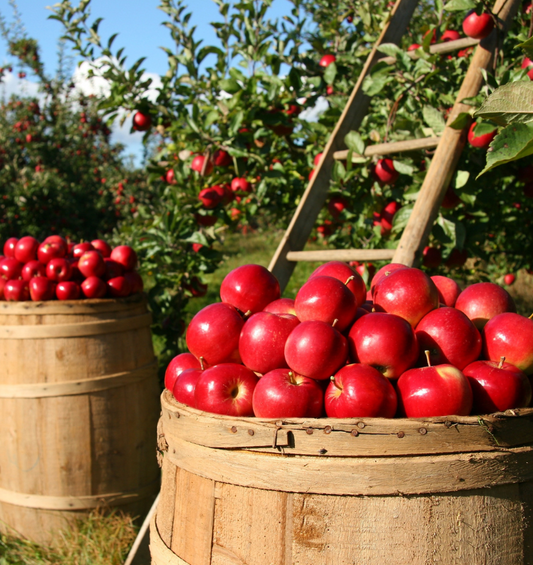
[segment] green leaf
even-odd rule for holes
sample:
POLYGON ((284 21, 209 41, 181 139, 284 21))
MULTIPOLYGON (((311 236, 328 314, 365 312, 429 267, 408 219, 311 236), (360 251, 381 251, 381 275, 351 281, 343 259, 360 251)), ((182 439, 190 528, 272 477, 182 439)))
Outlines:
POLYGON ((241 87, 237 81, 233 79, 224 79, 220 81, 219 82, 219 88, 224 91, 230 94, 233 94, 241 90, 241 87))
POLYGON ((360 155, 364 155, 365 145, 359 133, 354 131, 350 131, 344 138, 345 143, 348 148, 353 151, 360 155))
POLYGON ((533 154, 533 123, 526 124, 522 123, 514 123, 506 127, 499 132, 493 140, 487 152, 486 166, 477 178, 478 178, 486 172, 498 166, 527 156, 533 154))
POLYGON ((385 43, 385 44, 378 45, 377 50, 389 56, 397 58, 399 53, 403 52, 402 51, 396 44, 390 43, 385 43))
POLYGON ((244 119, 244 113, 242 110, 238 110, 232 118, 230 123, 229 130, 230 135, 235 135, 242 124, 244 119))
POLYGON ((402 231, 406 226, 411 215, 415 203, 401 207, 394 215, 393 220, 393 225, 392 232, 395 233, 402 231))
POLYGON ((459 247, 458 242, 458 235, 457 226, 456 222, 448 219, 441 215, 439 215, 437 223, 443 230, 446 236, 449 237, 452 243, 455 247, 459 247))
POLYGON ((533 59, 533 37, 532 37, 525 42, 518 45, 518 47, 521 47, 525 52, 527 57, 531 59, 533 59))
POLYGON ((441 113, 436 109, 430 106, 423 106, 423 116, 424 120, 428 126, 432 128, 432 129, 436 134, 440 134, 444 131, 445 127, 445 121, 441 113))
POLYGON ((394 169, 401 174, 412 175, 414 171, 414 169, 412 166, 400 161, 394 160, 393 159, 394 169))
POLYGON ((337 72, 337 67, 335 62, 333 62, 329 64, 325 70, 324 75, 324 80, 328 85, 332 85, 334 83, 337 72))
POLYGON ((450 125, 451 128, 459 130, 463 129, 469 125, 472 119, 470 114, 462 111, 450 125))
POLYGON ((363 84, 363 91, 369 96, 373 96, 379 93, 390 80, 389 74, 382 73, 378 73, 375 75, 365 77, 363 84))
POLYGON ((476 2, 473 0, 451 0, 444 5, 444 10, 451 11, 465 11, 477 8, 476 7, 476 2))
POLYGON ((492 120, 499 125, 505 125, 513 123, 528 123, 533 121, 533 82, 529 81, 520 81, 509 83, 497 89, 490 95, 482 106, 474 115, 492 120))
POLYGON ((206 116, 204 120, 204 127, 207 128, 214 123, 220 118, 220 113, 216 110, 211 110, 206 116))
POLYGON ((461 188, 466 185, 469 179, 470 175, 471 174, 467 171, 458 170, 456 173, 455 180, 455 188, 457 189, 461 188))

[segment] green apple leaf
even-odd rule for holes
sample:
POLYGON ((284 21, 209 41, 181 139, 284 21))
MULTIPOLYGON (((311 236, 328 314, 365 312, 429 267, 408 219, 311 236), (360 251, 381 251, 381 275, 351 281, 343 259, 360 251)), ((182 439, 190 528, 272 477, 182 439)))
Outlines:
POLYGON ((533 154, 533 123, 513 123, 501 130, 493 140, 487 152, 486 166, 477 178, 492 169, 498 166, 527 156, 533 154))
POLYGON ((429 127, 438 135, 444 131, 445 127, 445 121, 441 113, 436 109, 430 106, 423 106, 423 116, 424 120, 429 127))
POLYGON ((506 84, 495 90, 487 99, 480 109, 475 112, 475 116, 479 116, 483 118, 490 119, 499 125, 505 125, 513 123, 526 123, 533 122, 533 82, 529 81, 520 81, 506 84))
POLYGON ((334 83, 337 72, 337 67, 335 62, 331 62, 326 68, 324 72, 324 80, 328 85, 332 85, 334 83))
POLYGON ((441 215, 440 214, 437 220, 437 224, 441 227, 446 236, 450 239, 454 247, 462 248, 464 244, 466 236, 466 231, 464 225, 459 222, 448 219, 441 215))
POLYGON ((219 82, 219 87, 221 90, 231 94, 238 92, 241 88, 241 87, 236 80, 232 79, 224 79, 220 81, 219 82))
POLYGON ((444 10, 449 11, 465 11, 476 8, 476 2, 473 0, 451 0, 444 5, 444 10))
POLYGON ((496 129, 493 123, 487 122, 481 122, 476 124, 473 130, 473 133, 477 136, 485 135, 486 134, 491 133, 496 129))
POLYGON ((471 116, 469 113, 463 112, 461 112, 450 125, 450 127, 454 129, 461 130, 468 126, 471 121, 471 116))
POLYGON ((401 232, 406 226, 411 215, 415 203, 401 207, 394 215, 393 220, 393 225, 392 232, 395 233, 401 232))
POLYGON ((394 160, 393 161, 393 162, 395 170, 401 174, 412 175, 414 171, 414 168, 410 165, 400 161, 394 160))
POLYGON ((525 52, 528 58, 533 59, 533 37, 532 37, 525 42, 518 45, 518 47, 521 47, 525 52))
POLYGON ((457 189, 461 188, 466 185, 469 179, 470 175, 471 174, 467 171, 458 170, 456 174, 455 179, 455 188, 457 189))
POLYGON ((348 148, 360 155, 364 155, 365 145, 359 133, 354 131, 350 131, 344 138, 345 143, 348 148))

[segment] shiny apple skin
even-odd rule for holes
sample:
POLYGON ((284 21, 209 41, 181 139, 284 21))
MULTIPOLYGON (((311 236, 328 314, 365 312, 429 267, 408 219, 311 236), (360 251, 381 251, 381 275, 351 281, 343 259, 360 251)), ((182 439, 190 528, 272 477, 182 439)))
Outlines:
POLYGON ((426 349, 430 351, 430 361, 432 365, 451 364, 460 370, 478 359, 481 352, 482 342, 480 333, 468 317, 462 312, 454 308, 442 307, 428 313, 415 328, 415 333, 420 349, 420 364, 424 366, 427 362, 425 354, 426 349))
POLYGON ((386 312, 398 315, 408 321, 413 328, 429 312, 439 306, 438 290, 430 277, 416 267, 396 270, 386 277, 375 287, 374 296, 374 304, 383 308, 386 312))
POLYGON ((345 366, 338 371, 328 386, 325 395, 325 409, 328 417, 335 418, 380 417, 387 418, 393 418, 397 410, 397 395, 390 381, 374 368, 368 365, 355 363, 345 366))
POLYGON ((473 403, 473 397, 471 388, 467 379, 460 370, 449 364, 435 366, 410 369, 403 374, 397 381, 397 389, 401 415, 405 414, 409 418, 435 417, 453 415, 465 416, 470 414, 473 403))
POLYGON ((473 394, 473 414, 488 414, 515 408, 520 408, 529 406, 532 396, 531 385, 527 376, 512 364, 504 362, 500 368, 500 362, 481 360, 470 364, 463 370, 463 374, 468 378, 473 394))
POLYGON ((389 263, 378 270, 372 278, 370 285, 370 290, 374 293, 376 287, 383 279, 391 274, 397 270, 409 268, 403 264, 395 263, 389 263))
POLYGON ((281 297, 281 293, 279 283, 273 274, 264 267, 260 265, 248 264, 239 267, 228 273, 221 283, 220 292, 221 300, 230 304, 244 313, 255 313, 261 311, 271 302, 281 297))
POLYGON ((327 323, 320 321, 305 321, 296 326, 287 339, 285 346, 285 358, 289 366, 295 373, 318 380, 328 379, 332 375, 344 364, 347 358, 348 350, 347 340, 340 332, 327 323))
POLYGON ((295 299, 295 308, 297 317, 301 321, 321 321, 331 325, 335 324, 335 328, 342 332, 353 322, 357 308, 356 300, 354 294, 339 280, 330 276, 323 276, 319 275, 311 278, 299 289, 295 299))
POLYGON ((196 385, 203 372, 200 368, 190 368, 184 370, 179 374, 174 382, 172 389, 171 389, 174 397, 177 401, 188 406, 195 407, 195 395, 196 385))
POLYGON ((461 289, 458 283, 450 277, 436 275, 430 277, 436 286, 439 294, 439 301, 446 306, 450 307, 454 307, 457 299, 461 291, 461 289))
POLYGON ((199 360, 192 354, 188 352, 177 354, 169 363, 165 372, 164 383, 166 389, 172 391, 176 380, 182 372, 188 369, 200 369, 202 368, 199 360))
POLYGON ((320 266, 311 274, 309 278, 316 276, 329 276, 338 279, 341 283, 346 283, 347 288, 353 293, 355 298, 357 307, 361 306, 366 301, 366 286, 360 274, 346 263, 341 261, 331 261, 320 266), (353 276, 352 280, 349 279, 353 276))
POLYGON ((273 301, 266 306, 263 310, 265 312, 270 312, 276 314, 289 314, 296 315, 294 304, 294 299, 288 298, 280 298, 273 301))
POLYGON ((463 290, 456 300, 455 307, 465 313, 480 331, 490 319, 499 314, 506 312, 516 312, 516 307, 514 301, 508 292, 503 288, 495 283, 485 282, 471 284, 463 290))
POLYGON ((387 378, 397 378, 408 369, 414 366, 417 360, 419 351, 415 334, 409 323, 402 318, 393 314, 375 312, 368 313, 357 320, 350 329, 348 336, 348 343, 352 362, 359 363, 372 366, 387 378))
POLYGON ((493 361, 498 361, 505 356, 505 361, 515 366, 527 375, 533 375, 533 320, 515 313, 502 313, 492 318, 485 326, 483 332, 483 358, 493 361))
POLYGON ((246 320, 241 331, 239 341, 239 354, 244 365, 255 372, 263 374, 278 368, 288 368, 284 353, 285 344, 291 332, 300 322, 296 316, 289 314, 279 315, 262 311, 254 314, 246 320))
POLYGON ((265 374, 259 381, 255 388, 253 396, 253 409, 256 417, 265 418, 320 418, 323 413, 323 390, 317 381, 294 373, 289 369, 279 368, 265 374))
POLYGON ((242 365, 234 363, 222 363, 204 370, 197 382, 195 392, 195 407, 203 411, 231 416, 253 416, 253 393, 259 379, 251 370, 242 365))
POLYGON ((234 306, 223 302, 206 306, 195 315, 188 326, 186 334, 186 341, 189 351, 199 360, 204 359, 207 364, 211 366, 225 362, 232 362, 237 363, 241 361, 239 353, 239 338, 244 322, 242 318, 234 306))

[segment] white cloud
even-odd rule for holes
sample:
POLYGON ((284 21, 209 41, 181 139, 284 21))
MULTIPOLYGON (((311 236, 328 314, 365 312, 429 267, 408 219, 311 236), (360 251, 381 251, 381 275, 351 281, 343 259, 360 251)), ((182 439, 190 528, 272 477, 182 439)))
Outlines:
POLYGON ((17 74, 5 71, 2 80, 0 83, 0 91, 3 97, 7 99, 12 95, 16 94, 17 95, 31 97, 37 97, 41 99, 43 97, 42 93, 39 93, 39 85, 25 78, 19 78, 17 74))

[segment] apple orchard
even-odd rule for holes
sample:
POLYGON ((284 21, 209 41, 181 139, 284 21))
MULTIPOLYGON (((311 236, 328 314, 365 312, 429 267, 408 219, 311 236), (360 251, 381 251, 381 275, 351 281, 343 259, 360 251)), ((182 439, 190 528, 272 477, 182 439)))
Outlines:
MULTIPOLYGON (((189 24, 189 10, 182 0, 162 0, 160 4, 174 47, 167 50, 168 68, 155 97, 147 97, 151 81, 144 76, 143 61, 129 62, 126 53, 115 45, 121 38, 101 38, 89 0, 78 4, 65 0, 54 6, 52 18, 59 20, 76 53, 110 82, 110 95, 96 103, 107 127, 125 111, 133 117, 133 128, 142 132, 150 155, 146 168, 146 186, 139 184, 132 196, 141 202, 120 229, 120 237, 137 248, 143 273, 151 273, 149 298, 156 322, 153 330, 165 337, 167 354, 175 349, 176 338, 186 329, 182 313, 189 299, 206 291, 201 274, 212 272, 222 259, 216 248, 226 228, 239 231, 285 229, 375 41, 393 4, 388 1, 291 0, 291 12, 278 22, 269 19, 270 1, 217 2, 210 17, 218 42, 208 46, 189 24)), ((332 248, 394 248, 412 209, 434 151, 414 151, 385 158, 360 157, 371 144, 435 136, 442 132, 470 60, 472 47, 448 55, 430 54, 429 45, 468 36, 481 37, 494 21, 484 4, 473 0, 421 1, 400 46, 382 46, 383 56, 394 56, 395 63, 378 62, 363 85, 372 105, 358 132, 351 132, 345 140, 352 158, 335 164, 327 206, 322 210, 311 239, 332 248)), ((487 148, 501 124, 497 121, 468 117, 469 138, 440 209, 420 264, 432 275, 450 275, 469 282, 503 280, 503 275, 533 268, 532 206, 533 188, 533 160, 526 152, 479 177, 487 161, 487 148)), ((486 74, 480 95, 469 101, 473 114, 500 85, 531 82, 533 64, 519 45, 529 40, 532 17, 531 2, 525 1, 500 47, 493 68, 486 74)), ((378 265, 360 265, 366 284, 378 265)))

